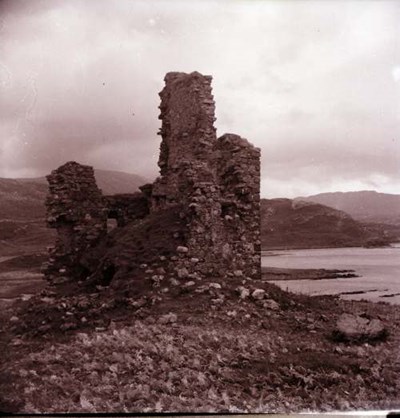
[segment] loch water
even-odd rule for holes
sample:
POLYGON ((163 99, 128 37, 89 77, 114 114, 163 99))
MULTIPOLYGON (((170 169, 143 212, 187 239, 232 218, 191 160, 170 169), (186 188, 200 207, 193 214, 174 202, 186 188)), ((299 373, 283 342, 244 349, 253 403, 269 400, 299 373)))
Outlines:
POLYGON ((294 250, 262 251, 262 266, 295 269, 329 269, 354 270, 359 277, 349 278, 314 280, 304 280, 270 281, 283 289, 298 293, 313 295, 328 295, 341 294, 341 298, 357 300, 363 299, 376 302, 383 301, 400 305, 400 244, 393 244, 392 246, 383 248, 339 248, 294 250), (362 293, 342 295, 346 292, 364 292, 362 293))

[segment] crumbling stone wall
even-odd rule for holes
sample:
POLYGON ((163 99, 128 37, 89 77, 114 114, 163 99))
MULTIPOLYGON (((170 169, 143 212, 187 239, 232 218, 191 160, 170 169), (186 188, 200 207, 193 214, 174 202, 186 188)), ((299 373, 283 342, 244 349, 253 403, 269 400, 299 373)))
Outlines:
POLYGON ((57 229, 57 238, 55 247, 51 251, 49 262, 44 275, 51 281, 55 277, 75 278, 83 274, 79 267, 79 260, 83 252, 94 245, 106 235, 107 229, 107 212, 101 190, 97 187, 92 167, 79 164, 75 162, 68 162, 51 173, 47 178, 49 185, 49 194, 46 201, 47 213, 47 226, 57 229))
POLYGON ((160 95, 161 101, 159 118, 163 121, 159 134, 163 137, 160 148, 159 164, 161 177, 154 184, 152 196, 153 200, 153 209, 157 209, 166 205, 187 202, 188 198, 194 187, 194 182, 214 182, 213 174, 208 163, 216 140, 216 132, 213 126, 214 116, 214 102, 211 93, 211 77, 202 75, 196 72, 189 75, 173 72, 166 75, 165 80, 166 84, 160 95))
POLYGON ((160 118, 162 122, 160 133, 162 137, 159 162, 161 176, 154 184, 152 198, 152 211, 182 202, 188 207, 186 215, 188 225, 187 252, 175 262, 177 271, 187 271, 189 276, 197 275, 222 275, 235 271, 237 275, 260 276, 260 243, 259 239, 260 221, 259 213, 260 163, 260 151, 245 140, 236 135, 227 134, 217 140, 214 124, 215 118, 215 106, 211 89, 211 77, 194 72, 190 74, 180 73, 169 73, 165 78, 165 87, 161 93, 160 118))
POLYGON ((220 188, 221 215, 224 220, 225 241, 222 252, 224 257, 230 254, 231 263, 236 267, 236 271, 244 271, 246 275, 256 277, 261 274, 260 207, 260 150, 251 145, 247 140, 233 134, 224 134, 218 141, 217 148, 219 152, 217 164, 217 170, 220 188))
POLYGON ((118 226, 126 231, 113 233, 113 239, 99 245, 102 250, 88 258, 97 261, 91 268, 86 261, 87 273, 93 279, 104 277, 104 270, 112 266, 117 282, 121 279, 136 277, 140 280, 152 279, 156 284, 163 280, 188 280, 229 275, 252 277, 259 277, 261 273, 260 254, 260 150, 238 135, 226 134, 217 139, 215 126, 215 107, 211 87, 212 78, 196 72, 189 74, 173 72, 166 75, 164 88, 161 92, 160 119, 162 120, 159 164, 161 176, 151 185, 142 186, 140 193, 102 197, 94 181, 93 170, 87 167, 71 163, 59 168, 48 177, 50 185, 50 196, 48 201, 49 225, 58 229, 59 237, 52 261, 53 270, 74 270, 80 253, 92 245, 94 241, 101 241, 105 234, 107 217, 117 219, 118 226), (160 231, 160 242, 145 236, 147 231, 160 231), (167 228, 159 224, 162 219, 174 219, 174 228, 167 228), (147 247, 161 244, 164 253, 159 256, 147 247), (119 247, 115 241, 118 237, 126 243, 119 247), (130 251, 128 245, 137 245, 141 248, 130 251), (139 266, 144 266, 140 274, 134 273, 139 266), (126 234, 133 234, 138 238, 130 239, 126 234), (63 199, 56 198, 62 191, 63 199), (85 193, 74 193, 77 189, 85 193))

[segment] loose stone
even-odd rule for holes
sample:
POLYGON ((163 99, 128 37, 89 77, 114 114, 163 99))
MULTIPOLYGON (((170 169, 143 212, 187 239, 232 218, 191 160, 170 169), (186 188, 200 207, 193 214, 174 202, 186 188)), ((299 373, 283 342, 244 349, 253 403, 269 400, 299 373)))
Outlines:
POLYGON ((264 298, 266 293, 265 290, 261 289, 257 289, 253 291, 251 295, 254 300, 260 300, 264 298))

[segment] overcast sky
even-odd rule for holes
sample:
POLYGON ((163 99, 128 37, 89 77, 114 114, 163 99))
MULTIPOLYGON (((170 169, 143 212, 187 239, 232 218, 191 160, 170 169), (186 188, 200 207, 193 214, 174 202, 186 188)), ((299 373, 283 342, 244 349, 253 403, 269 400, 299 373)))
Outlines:
POLYGON ((294 1, 118 0, 9 0, 0 2, 0 177, 32 177, 46 174, 66 161, 73 160, 100 168, 137 173, 152 179, 158 174, 157 163, 160 137, 155 134, 160 126, 158 92, 162 89, 164 74, 169 71, 199 72, 212 75, 218 136, 227 132, 238 133, 262 149, 262 196, 267 197, 291 197, 329 191, 372 190, 400 194, 400 1, 294 1))

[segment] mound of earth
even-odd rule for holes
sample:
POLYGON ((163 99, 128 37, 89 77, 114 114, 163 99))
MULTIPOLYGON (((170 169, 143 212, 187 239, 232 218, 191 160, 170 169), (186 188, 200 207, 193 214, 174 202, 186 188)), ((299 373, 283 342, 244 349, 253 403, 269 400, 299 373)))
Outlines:
POLYGON ((195 281, 182 280, 180 284, 159 285, 152 283, 135 297, 117 292, 109 286, 99 286, 90 292, 68 294, 65 288, 57 286, 27 300, 20 300, 14 306, 2 311, 1 344, 3 354, 0 369, 1 410, 21 413, 90 412, 286 412, 380 409, 396 409, 398 405, 399 382, 398 345, 400 334, 400 312, 398 308, 384 304, 342 301, 332 297, 309 297, 287 293, 263 280, 252 280, 232 275, 224 278, 211 278, 195 281), (333 337, 341 313, 378 318, 389 331, 388 340, 359 344, 335 341, 333 337))
POLYGON ((96 285, 107 286, 111 284, 114 289, 124 289, 129 292, 135 294, 145 285, 144 274, 162 274, 156 269, 161 269, 166 263, 167 258, 173 257, 178 247, 185 243, 186 227, 186 220, 181 215, 180 206, 173 206, 149 215, 143 219, 113 230, 108 235, 98 246, 87 252, 81 260, 82 272, 87 278, 85 285, 96 285))

